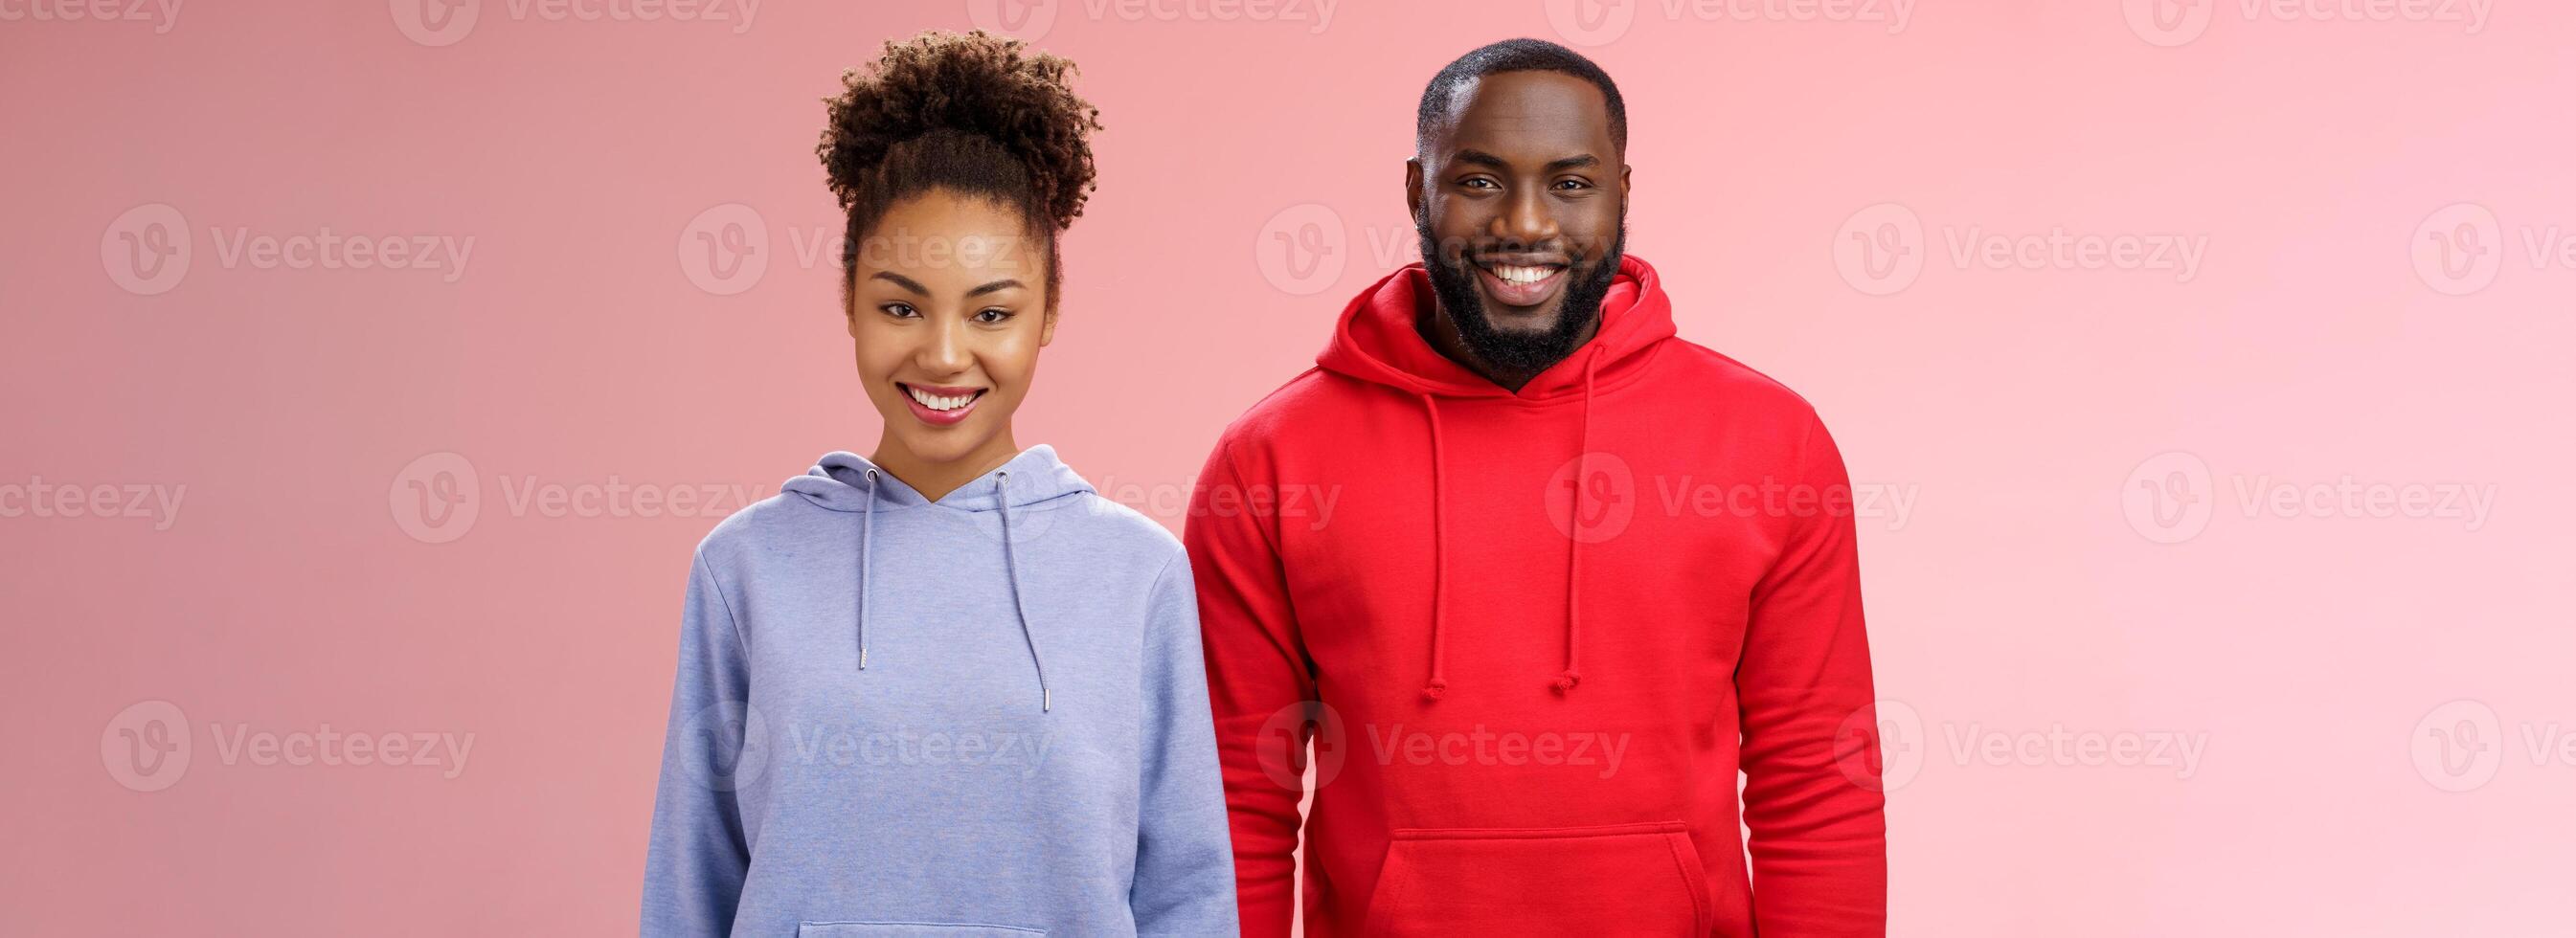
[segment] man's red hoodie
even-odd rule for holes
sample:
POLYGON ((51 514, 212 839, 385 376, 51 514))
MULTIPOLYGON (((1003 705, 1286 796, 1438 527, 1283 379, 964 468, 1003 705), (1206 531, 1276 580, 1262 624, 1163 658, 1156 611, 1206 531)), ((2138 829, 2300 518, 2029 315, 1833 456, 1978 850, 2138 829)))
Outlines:
POLYGON ((1185 537, 1195 576, 1246 936, 1286 936, 1291 923, 1304 738, 1314 736, 1314 800, 1305 836, 1305 935, 1800 935, 1883 935, 1885 878, 1882 807, 1849 482, 1833 442, 1805 400, 1734 360, 1678 338, 1654 269, 1629 256, 1604 300, 1597 337, 1514 393, 1441 356, 1414 329, 1431 289, 1420 264, 1392 273, 1351 302, 1316 367, 1274 392, 1228 428, 1195 489, 1185 537))

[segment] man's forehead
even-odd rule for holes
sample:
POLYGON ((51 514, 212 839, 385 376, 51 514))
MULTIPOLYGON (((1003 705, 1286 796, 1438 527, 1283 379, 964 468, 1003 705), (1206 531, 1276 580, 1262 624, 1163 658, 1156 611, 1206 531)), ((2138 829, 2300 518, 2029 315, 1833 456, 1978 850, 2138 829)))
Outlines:
POLYGON ((1463 79, 1452 89, 1450 112, 1435 130, 1434 139, 1451 149, 1516 150, 1526 147, 1554 147, 1587 150, 1609 139, 1607 99, 1599 88, 1579 77, 1548 71, 1511 71, 1463 79))

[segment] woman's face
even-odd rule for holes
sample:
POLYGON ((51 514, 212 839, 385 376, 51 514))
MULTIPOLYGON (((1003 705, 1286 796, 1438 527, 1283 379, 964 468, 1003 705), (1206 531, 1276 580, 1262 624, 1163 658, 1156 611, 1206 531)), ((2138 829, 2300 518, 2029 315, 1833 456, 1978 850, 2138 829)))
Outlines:
POLYGON ((936 189, 893 205, 859 244, 852 270, 848 327, 866 394, 885 421, 885 441, 922 463, 937 464, 1011 452, 1010 420, 1031 385, 1039 349, 1051 341, 1055 316, 1046 307, 1046 247, 1016 210, 987 200, 936 189))

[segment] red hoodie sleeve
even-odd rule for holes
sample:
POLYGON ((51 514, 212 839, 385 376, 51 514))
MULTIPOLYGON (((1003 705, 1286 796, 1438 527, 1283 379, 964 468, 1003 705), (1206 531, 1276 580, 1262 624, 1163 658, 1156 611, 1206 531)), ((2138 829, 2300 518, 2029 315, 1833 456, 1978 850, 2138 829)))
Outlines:
POLYGON ((1838 451, 1821 423, 1812 423, 1799 450, 1805 508, 1794 498, 1786 503, 1790 528, 1775 566, 1755 585, 1737 679, 1742 734, 1741 760, 1757 925, 1764 938, 1884 935, 1886 882, 1883 798, 1877 786, 1876 731, 1837 738, 1845 719, 1873 704, 1874 694, 1864 625, 1850 484, 1838 451))
MULTIPOLYGON (((1273 716, 1315 698, 1313 674, 1296 629, 1270 515, 1250 510, 1246 484, 1235 469, 1228 441, 1221 441, 1203 469, 1191 500, 1184 538, 1197 589, 1208 686, 1230 825, 1243 936, 1288 936, 1295 904, 1293 869, 1304 786, 1302 774, 1289 765, 1263 766, 1260 748, 1273 716)), ((1302 752, 1308 733, 1298 725, 1288 751, 1302 752)))

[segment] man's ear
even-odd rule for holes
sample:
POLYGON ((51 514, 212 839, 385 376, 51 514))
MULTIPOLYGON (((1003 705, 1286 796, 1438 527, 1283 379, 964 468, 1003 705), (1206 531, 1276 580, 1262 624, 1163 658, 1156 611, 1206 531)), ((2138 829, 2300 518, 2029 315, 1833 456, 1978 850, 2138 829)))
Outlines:
POLYGON ((1423 189, 1423 176, 1421 163, 1418 157, 1406 160, 1406 196, 1409 212, 1414 221, 1419 225, 1425 221, 1425 201, 1423 189))
POLYGON ((1620 179, 1621 216, 1625 218, 1628 205, 1628 197, 1630 189, 1632 167, 1623 163, 1621 168, 1620 179))

